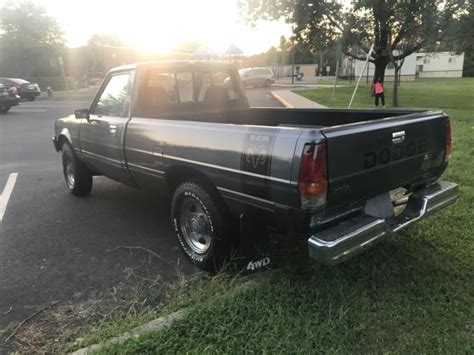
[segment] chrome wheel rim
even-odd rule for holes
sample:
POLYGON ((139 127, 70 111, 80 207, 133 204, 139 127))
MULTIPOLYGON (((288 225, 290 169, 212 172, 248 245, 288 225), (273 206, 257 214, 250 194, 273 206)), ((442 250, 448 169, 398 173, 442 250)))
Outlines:
POLYGON ((180 215, 181 226, 180 228, 183 236, 186 243, 192 251, 198 254, 203 254, 207 252, 210 247, 211 241, 211 225, 208 217, 200 203, 193 199, 188 199, 183 202, 180 215))
POLYGON ((69 188, 74 188, 75 180, 74 172, 74 168, 72 162, 73 161, 67 160, 65 163, 65 172, 66 182, 69 188))

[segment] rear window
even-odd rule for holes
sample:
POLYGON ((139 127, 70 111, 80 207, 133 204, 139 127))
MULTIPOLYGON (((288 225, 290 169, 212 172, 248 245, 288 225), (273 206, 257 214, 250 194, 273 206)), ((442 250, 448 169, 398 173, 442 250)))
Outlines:
POLYGON ((235 78, 231 71, 223 69, 209 70, 177 71, 150 68, 145 73, 140 83, 136 110, 136 114, 141 117, 157 118, 164 115, 176 114, 185 112, 190 113, 195 113, 200 111, 235 107, 240 104, 241 99, 239 82, 235 78))

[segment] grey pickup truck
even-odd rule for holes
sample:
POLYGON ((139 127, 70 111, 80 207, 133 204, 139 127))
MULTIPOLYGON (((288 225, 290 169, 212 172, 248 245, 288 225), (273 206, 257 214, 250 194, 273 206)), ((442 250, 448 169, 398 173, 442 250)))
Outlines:
MULTIPOLYGON (((204 269, 215 269, 240 248, 243 238, 257 238, 262 225, 273 233, 306 238, 309 255, 321 263, 333 265, 345 260, 387 236, 399 231, 454 202, 458 191, 456 183, 437 181, 447 166, 452 151, 450 121, 442 111, 250 108, 237 72, 232 66, 222 63, 177 61, 129 65, 110 70, 89 108, 77 110, 74 115, 59 119, 55 122, 54 148, 61 153, 66 186, 76 196, 85 196, 91 191, 94 175, 103 175, 128 185, 142 189, 168 188, 172 194, 171 217, 178 241, 184 252, 195 264, 204 269)), ((269 257, 252 260, 248 264, 251 269, 269 264, 269 257)))

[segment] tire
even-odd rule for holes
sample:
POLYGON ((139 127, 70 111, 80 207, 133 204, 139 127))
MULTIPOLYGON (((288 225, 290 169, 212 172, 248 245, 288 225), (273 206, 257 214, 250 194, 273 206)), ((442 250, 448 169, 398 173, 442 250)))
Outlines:
POLYGON ((267 79, 264 84, 265 87, 270 87, 271 85, 271 80, 269 80, 267 79))
POLYGON ((227 208, 216 191, 206 187, 202 184, 191 181, 187 181, 178 186, 174 193, 171 208, 171 217, 178 241, 183 251, 190 260, 200 268, 209 271, 217 271, 225 262, 231 258, 235 245, 234 239, 230 230, 230 217, 227 208))
POLYGON ((9 106, 7 107, 0 107, 0 113, 7 113, 10 109, 11 107, 9 106))
POLYGON ((63 173, 67 186, 73 195, 78 196, 84 196, 89 194, 92 188, 93 183, 92 174, 89 168, 76 158, 73 151, 71 146, 67 143, 64 143, 61 148, 62 156, 63 173))
POLYGON ((35 96, 31 96, 26 98, 28 99, 27 100, 29 101, 33 101, 37 98, 35 96))

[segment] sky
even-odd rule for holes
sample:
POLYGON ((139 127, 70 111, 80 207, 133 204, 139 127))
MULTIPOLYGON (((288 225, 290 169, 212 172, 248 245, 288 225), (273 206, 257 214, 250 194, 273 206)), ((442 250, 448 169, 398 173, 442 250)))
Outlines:
MULTIPOLYGON (((281 34, 287 37, 291 35, 291 26, 281 21, 261 21, 254 27, 246 24, 240 15, 236 0, 115 0, 34 0, 34 4, 40 4, 45 6, 49 15, 55 17, 59 22, 65 34, 66 44, 71 47, 83 46, 92 34, 96 33, 105 34, 115 34, 125 41, 140 49, 164 52, 174 49, 180 42, 195 41, 203 44, 208 48, 218 51, 224 51, 230 44, 234 44, 244 51, 245 56, 263 52, 273 46, 278 46, 281 34)), ((0 0, 0 4, 6 0, 0 0)))

